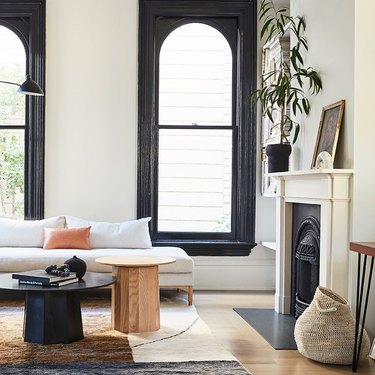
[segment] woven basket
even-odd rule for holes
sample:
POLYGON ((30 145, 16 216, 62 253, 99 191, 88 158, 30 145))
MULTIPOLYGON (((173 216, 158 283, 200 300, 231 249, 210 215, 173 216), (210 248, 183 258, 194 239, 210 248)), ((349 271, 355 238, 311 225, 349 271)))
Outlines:
MULTIPOLYGON (((303 312, 296 322, 294 334, 298 350, 302 355, 316 361, 329 364, 342 364, 348 365, 352 363, 352 359, 354 346, 355 322, 350 310, 348 303, 338 295, 329 289, 319 286, 316 290, 313 300, 309 307, 303 312)), ((364 331, 361 350, 361 357, 367 356, 369 352, 370 342, 367 333, 364 331)))

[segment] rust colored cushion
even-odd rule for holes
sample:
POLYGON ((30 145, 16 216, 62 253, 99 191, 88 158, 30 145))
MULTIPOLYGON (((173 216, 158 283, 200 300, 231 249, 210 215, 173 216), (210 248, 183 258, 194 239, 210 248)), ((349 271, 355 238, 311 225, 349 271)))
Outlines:
POLYGON ((45 228, 44 231, 45 235, 43 249, 83 249, 87 250, 91 249, 91 246, 89 238, 90 234, 90 225, 89 227, 77 228, 45 228))

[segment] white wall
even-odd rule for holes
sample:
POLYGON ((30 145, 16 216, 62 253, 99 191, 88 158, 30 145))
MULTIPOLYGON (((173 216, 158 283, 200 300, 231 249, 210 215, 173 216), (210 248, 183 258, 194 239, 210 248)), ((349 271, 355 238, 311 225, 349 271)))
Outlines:
MULTIPOLYGON (((353 195, 353 220, 352 241, 375 241, 375 201, 374 197, 375 185, 375 175, 373 171, 373 152, 375 135, 374 114, 374 98, 373 89, 375 85, 375 75, 373 74, 375 57, 375 40, 373 28, 373 15, 375 11, 375 2, 369 1, 355 1, 355 101, 354 154, 354 170, 355 168, 353 195)), ((366 327, 371 334, 375 336, 375 280, 373 280, 370 296, 370 306, 367 315, 367 322, 366 327)), ((356 269, 354 265, 352 272, 356 275, 356 269)))
POLYGON ((138 12, 136 0, 47 0, 46 51, 46 187, 45 216, 66 213, 99 220, 119 220, 136 217, 136 159, 137 95, 137 22, 138 12))
MULTIPOLYGON (((117 221, 136 217, 137 81, 138 0, 47 0, 47 38, 46 52, 47 56, 46 97, 46 190, 45 217, 66 213, 94 220, 117 221)), ((272 289, 274 285, 274 252, 258 246, 249 257, 196 257, 196 288, 219 289, 272 289)), ((259 197, 258 190, 256 229, 256 241, 274 239, 274 200, 259 197)))
POLYGON ((322 0, 309 1, 299 0, 291 0, 291 15, 304 15, 306 19, 306 32, 309 48, 306 59, 307 66, 311 66, 320 73, 324 85, 321 94, 311 98, 312 111, 309 117, 300 119, 301 123, 301 134, 295 146, 299 156, 298 169, 310 169, 322 109, 321 108, 345 98, 346 103, 344 119, 339 137, 338 149, 335 160, 335 168, 353 168, 354 98, 354 2, 350 0, 332 0, 328 1, 322 0))

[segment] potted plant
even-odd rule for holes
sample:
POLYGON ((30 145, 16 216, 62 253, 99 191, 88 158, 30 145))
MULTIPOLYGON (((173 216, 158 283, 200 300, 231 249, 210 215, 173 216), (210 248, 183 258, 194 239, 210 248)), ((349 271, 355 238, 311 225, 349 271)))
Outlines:
POLYGON ((263 23, 260 36, 266 43, 277 38, 281 38, 289 31, 291 39, 290 50, 290 62, 281 61, 281 65, 263 75, 262 80, 262 86, 250 95, 251 101, 255 103, 261 102, 263 115, 268 117, 274 127, 278 127, 280 131, 280 144, 267 144, 266 151, 268 158, 268 172, 278 172, 288 170, 288 162, 291 149, 291 143, 295 143, 300 131, 300 124, 290 118, 289 111, 295 116, 299 113, 308 116, 311 110, 309 96, 318 94, 322 89, 322 83, 319 74, 311 67, 306 67, 303 55, 309 49, 305 35, 306 24, 303 16, 290 16, 286 7, 276 8, 272 0, 262 0, 259 11, 259 21, 263 23))

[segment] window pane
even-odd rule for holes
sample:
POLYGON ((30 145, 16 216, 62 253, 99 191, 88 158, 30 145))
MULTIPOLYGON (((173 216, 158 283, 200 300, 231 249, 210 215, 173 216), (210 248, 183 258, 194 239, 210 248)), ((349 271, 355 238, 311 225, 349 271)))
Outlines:
MULTIPOLYGON (((6 27, 0 26, 0 80, 18 83, 24 82, 26 69, 26 57, 25 50, 21 41, 17 35, 6 27)), ((17 86, 8 84, 0 83, 0 125, 25 125, 25 96, 17 93, 17 86)))
POLYGON ((24 166, 25 162, 24 153, 24 130, 0 130, 0 215, 1 217, 5 217, 24 218, 24 166))
POLYGON ((232 125, 232 55, 230 47, 227 41, 221 33, 212 27, 204 24, 192 23, 178 28, 169 35, 164 42, 160 51, 159 84, 159 125, 232 125))
POLYGON ((158 231, 186 232, 231 232, 231 195, 232 135, 232 130, 210 130, 162 129, 159 133, 159 191, 158 214, 158 231))

